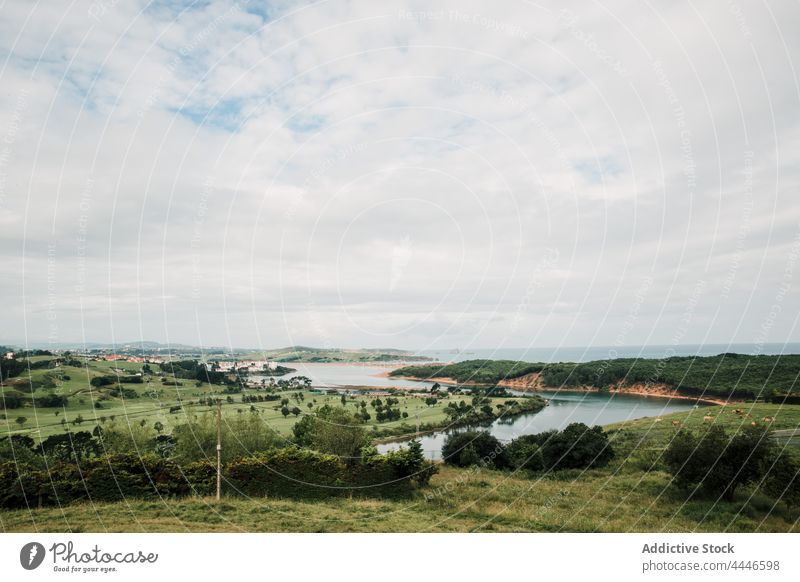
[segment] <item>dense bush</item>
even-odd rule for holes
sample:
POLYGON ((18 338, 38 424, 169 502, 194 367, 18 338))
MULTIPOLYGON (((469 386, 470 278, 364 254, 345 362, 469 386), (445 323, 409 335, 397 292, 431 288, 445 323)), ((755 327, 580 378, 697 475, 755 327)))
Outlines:
POLYGON ((102 450, 102 443, 94 438, 92 434, 87 431, 78 431, 52 435, 43 440, 39 446, 41 452, 52 459, 67 461, 86 458, 99 454, 102 450))
POLYGON ((338 456, 295 447, 271 450, 261 454, 236 459, 225 470, 226 487, 236 492, 250 496, 269 496, 315 498, 344 494, 381 495, 405 495, 416 485, 425 485, 436 471, 435 465, 424 459, 419 443, 385 455, 374 455, 363 458, 358 464, 347 464, 338 456))
POLYGON ((476 465, 501 469, 509 466, 507 454, 502 443, 487 432, 473 431, 451 433, 446 439, 442 449, 442 457, 445 463, 461 467, 476 465))
POLYGON ((297 448, 286 448, 237 459, 231 462, 226 471, 226 479, 233 491, 250 496, 281 496, 320 497, 338 493, 338 489, 345 485, 345 465, 335 456, 297 448))
POLYGON ((116 377, 112 376, 100 376, 90 379, 90 385, 94 387, 100 387, 109 385, 116 384, 116 377))
POLYGON ((507 452, 509 461, 514 468, 535 471, 540 471, 544 469, 544 459, 538 435, 525 435, 511 441, 507 447, 507 452))
POLYGON ((697 493, 711 497, 720 497, 732 501, 737 487, 755 482, 765 477, 778 459, 776 448, 767 428, 757 427, 748 427, 731 437, 719 426, 712 426, 698 434, 683 430, 678 432, 664 453, 664 460, 678 487, 689 491, 690 495, 697 493))
POLYGON ((293 428, 295 442, 300 446, 312 448, 323 453, 332 454, 349 463, 358 461, 362 454, 362 449, 370 445, 371 439, 365 429, 361 419, 343 408, 326 406, 320 408, 315 415, 304 416, 293 428))
POLYGON ((139 394, 134 389, 128 388, 124 388, 119 386, 114 388, 109 391, 109 395, 115 397, 119 397, 127 399, 134 399, 139 398, 139 394))
POLYGON ((0 409, 16 409, 22 407, 26 399, 24 395, 18 392, 4 392, 0 391, 0 409))
MULTIPOLYGON (((0 380, 5 380, 12 377, 18 376, 28 369, 26 360, 14 358, 10 359, 0 358, 0 380)), ((3 350, 7 350, 7 348, 3 348, 3 350)))
POLYGON ((445 463, 463 467, 474 465, 498 468, 514 468, 534 471, 594 468, 606 466, 615 454, 602 427, 589 427, 582 423, 572 423, 562 431, 549 431, 538 434, 518 437, 505 446, 494 437, 485 432, 469 432, 455 433, 448 436, 442 449, 442 455, 445 463))
POLYGON ((41 407, 59 408, 67 406, 68 402, 67 397, 54 394, 46 394, 48 395, 38 396, 33 399, 36 406, 41 407))
POLYGON ((209 475, 214 475, 213 467, 194 464, 184 470, 176 463, 151 455, 126 454, 105 456, 74 462, 61 462, 52 464, 44 470, 12 462, 0 463, 0 507, 9 508, 34 507, 38 505, 57 505, 81 500, 104 501, 118 501, 127 498, 157 498, 186 496, 194 493, 209 494, 209 475))
POLYGON ((582 423, 572 423, 562 431, 553 430, 533 435, 525 435, 513 440, 506 448, 513 467, 531 470, 548 470, 579 469, 603 467, 613 458, 614 452, 602 427, 589 427, 582 423))
POLYGON ((393 376, 407 376, 425 379, 436 377, 445 377, 454 379, 460 383, 494 384, 501 380, 508 378, 515 378, 529 373, 542 371, 544 364, 522 362, 507 360, 469 360, 462 362, 447 365, 435 364, 408 366, 389 372, 393 376))
MULTIPOLYGON (((157 498, 212 494, 216 486, 216 472, 214 464, 208 461, 181 463, 151 453, 137 454, 109 454, 89 458, 72 454, 68 447, 62 447, 62 453, 52 450, 67 442, 61 438, 59 443, 51 442, 48 446, 55 454, 47 465, 23 462, 18 453, 30 450, 24 442, 17 443, 18 454, 10 461, 0 456, 0 508, 22 508, 43 505, 58 505, 80 500, 103 501, 119 501, 128 498, 157 498)), ((375 495, 388 496, 405 495, 417 485, 425 485, 437 468, 422 457, 421 448, 413 447, 386 455, 374 455, 351 467, 335 456, 294 447, 269 450, 259 454, 235 459, 223 467, 224 492, 229 495, 272 496, 299 498, 315 498, 336 495, 375 495)), ((0 452, 11 445, 11 441, 0 441, 0 452)), ((77 433, 69 438, 84 440, 77 433)))
POLYGON ((410 366, 394 370, 391 374, 425 379, 433 377, 449 377, 465 383, 492 384, 504 379, 513 379, 532 372, 540 372, 544 384, 553 387, 567 387, 588 386, 603 388, 618 384, 647 383, 663 383, 687 394, 731 396, 741 398, 770 397, 773 393, 785 395, 797 390, 796 378, 800 368, 800 355, 755 355, 721 354, 707 357, 669 357, 661 359, 624 358, 580 363, 562 363, 546 364, 521 362, 506 360, 474 360, 446 365, 430 365, 410 366))
MULTIPOLYGON (((259 416, 249 413, 226 419, 221 428, 222 454, 223 461, 227 462, 237 458, 256 454, 286 445, 286 441, 267 425, 259 416)), ((216 419, 210 414, 203 414, 197 418, 173 427, 172 435, 175 439, 174 453, 176 458, 182 462, 216 459, 216 419)), ((152 431, 148 428, 149 433, 154 438, 152 431)))
POLYGON ((768 474, 762 486, 763 491, 775 499, 780 499, 791 505, 796 506, 800 505, 800 462, 786 452, 782 452, 775 458, 771 467, 768 467, 768 474))
POLYGON ((613 450, 609 444, 608 437, 600 426, 590 427, 582 423, 571 423, 563 431, 547 433, 540 435, 544 467, 549 470, 572 469, 595 468, 607 465, 614 455, 613 450))
POLYGON ((131 375, 129 376, 119 376, 117 380, 121 383, 143 384, 143 377, 136 375, 131 375))

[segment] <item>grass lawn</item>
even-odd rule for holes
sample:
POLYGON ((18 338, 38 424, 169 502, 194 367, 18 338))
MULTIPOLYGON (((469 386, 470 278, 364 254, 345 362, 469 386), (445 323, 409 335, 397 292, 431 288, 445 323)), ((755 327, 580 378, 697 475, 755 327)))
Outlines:
POLYGON ((670 532, 797 532, 797 513, 762 496, 743 493, 733 502, 694 501, 687 503, 671 489, 666 472, 641 472, 616 462, 611 467, 583 472, 569 471, 545 479, 485 470, 473 470, 442 467, 428 488, 407 499, 333 499, 318 501, 225 498, 220 504, 209 498, 154 501, 130 500, 126 502, 95 504, 86 503, 54 508, 0 512, 0 531, 83 532, 431 532, 557 532, 562 531, 595 532, 663 531, 670 532))
POLYGON ((730 432, 752 425, 767 426, 774 430, 779 444, 800 447, 800 435, 793 435, 800 431, 800 405, 737 403, 721 406, 704 407, 685 412, 681 412, 661 417, 649 417, 606 426, 606 431, 612 431, 616 444, 622 445, 626 441, 630 441, 624 447, 664 449, 672 436, 681 428, 692 430, 698 430, 714 425, 721 426, 730 432), (672 423, 677 420, 678 426, 672 423))
MULTIPOLYGON (((228 496, 221 503, 205 498, 153 501, 131 500, 115 503, 82 503, 62 507, 0 512, 0 531, 95 532, 233 532, 426 532, 430 531, 587 532, 798 532, 800 510, 775 501, 752 488, 741 487, 732 503, 719 500, 690 500, 674 489, 658 457, 681 426, 696 430, 718 423, 731 431, 756 423, 771 426, 779 444, 794 448, 800 444, 800 405, 740 404, 706 407, 657 418, 647 418, 606 426, 617 457, 604 469, 562 471, 552 475, 507 473, 484 469, 460 469, 442 465, 429 486, 404 499, 338 498, 310 501, 266 498, 250 499, 228 496)), ((79 381, 78 370, 69 372, 71 379, 52 389, 72 395, 68 409, 60 414, 73 418, 80 413, 87 419, 78 429, 90 431, 100 414, 138 421, 173 423, 184 420, 187 413, 209 413, 208 406, 186 406, 180 414, 168 414, 169 405, 219 392, 220 387, 186 381, 182 387, 127 385, 142 394, 136 399, 103 401, 104 409, 93 409, 85 375, 79 381)), ((9 421, 0 421, 0 433, 21 431, 13 419, 19 413, 31 417, 21 432, 40 430, 42 435, 63 430, 51 409, 41 409, 35 417, 30 408, 9 411, 9 421)), ((407 423, 436 421, 442 417, 441 406, 427 407, 420 397, 400 397, 400 409, 409 413, 407 423)), ((277 402, 255 404, 263 420, 282 434, 288 434, 296 417, 283 418, 277 402)), ((289 407, 297 406, 304 411, 329 403, 341 405, 340 397, 304 391, 302 402, 291 398, 289 407)), ((233 395, 234 403, 222 406, 226 416, 249 412, 250 405, 241 403, 239 395, 233 395)), ((349 398, 347 406, 358 407, 362 399, 371 400, 372 396, 349 398)), ((106 371, 93 366, 88 374, 102 374, 106 371)))
MULTIPOLYGON (((192 380, 179 380, 182 386, 165 386, 157 376, 150 383, 136 384, 125 383, 121 386, 137 392, 138 398, 109 397, 108 391, 111 386, 98 389, 89 385, 93 377, 113 375, 117 373, 132 374, 141 371, 141 363, 92 361, 85 367, 61 366, 57 372, 52 369, 37 369, 30 372, 30 381, 42 383, 49 378, 54 386, 36 388, 34 395, 56 394, 68 397, 67 408, 24 407, 0 412, 0 436, 15 434, 26 434, 37 439, 64 432, 66 424, 72 430, 90 430, 113 419, 117 423, 139 423, 143 421, 150 426, 160 420, 168 434, 175 423, 185 422, 188 415, 208 414, 215 410, 205 404, 197 405, 196 401, 210 397, 223 399, 223 419, 250 412, 251 403, 242 403, 240 394, 225 394, 222 386, 199 383, 192 380), (182 402, 184 405, 181 411, 170 413, 170 408, 182 402), (79 416, 84 420, 78 425, 71 424, 79 416), (22 425, 15 421, 23 416, 27 421, 22 425), (95 401, 100 402, 100 408, 96 408, 95 401), (233 403, 226 402, 229 395, 233 403)), ((432 407, 424 403, 425 395, 409 393, 393 394, 400 400, 399 407, 401 413, 407 413, 407 418, 389 422, 377 422, 375 412, 369 403, 376 397, 371 395, 348 397, 346 406, 355 413, 363 400, 372 418, 367 424, 381 430, 398 428, 405 424, 412 433, 417 423, 444 423, 447 418, 442 409, 451 401, 469 400, 468 396, 439 395, 439 402, 432 407)), ((298 407, 305 415, 326 404, 341 406, 341 396, 315 393, 309 390, 281 392, 281 398, 289 398, 289 408, 298 407), (302 392, 302 400, 293 396, 298 392, 302 392)), ((292 415, 283 417, 279 400, 252 404, 266 424, 282 435, 288 436, 299 417, 292 415)), ((6 383, 0 390, 28 393, 23 387, 28 381, 28 374, 6 383)), ((496 404, 520 398, 497 398, 496 404)), ((247 390, 248 394, 265 394, 264 391, 247 390)))

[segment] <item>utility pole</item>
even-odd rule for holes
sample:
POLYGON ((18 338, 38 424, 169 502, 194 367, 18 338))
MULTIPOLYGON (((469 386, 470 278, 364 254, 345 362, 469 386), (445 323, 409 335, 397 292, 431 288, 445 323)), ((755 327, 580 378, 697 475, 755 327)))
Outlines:
POLYGON ((221 452, 222 448, 221 443, 221 400, 217 400, 217 421, 216 425, 217 431, 217 443, 216 447, 217 455, 217 473, 216 496, 216 500, 220 502, 221 496, 221 452))

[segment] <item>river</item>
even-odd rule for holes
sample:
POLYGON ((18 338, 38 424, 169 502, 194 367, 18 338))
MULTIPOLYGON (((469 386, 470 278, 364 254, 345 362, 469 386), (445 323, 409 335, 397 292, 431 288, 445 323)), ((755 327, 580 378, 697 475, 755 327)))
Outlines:
MULTIPOLYGON (((650 416, 657 416, 693 409, 694 401, 642 396, 588 392, 554 391, 536 392, 549 401, 548 406, 538 413, 522 415, 511 419, 499 419, 486 429, 499 439, 506 442, 521 435, 537 433, 552 429, 561 429, 573 422, 582 422, 588 425, 602 425, 650 416)), ((332 388, 364 387, 387 388, 416 388, 431 387, 430 382, 385 377, 386 372, 397 367, 397 364, 357 364, 289 363, 284 365, 296 368, 296 372, 281 377, 285 379, 300 375, 310 377, 314 386, 332 388)), ((439 460, 442 445, 447 435, 446 431, 420 438, 426 456, 439 460)), ((403 443, 390 443, 378 446, 379 451, 383 452, 401 447, 403 443)))
MULTIPOLYGON (((538 413, 527 414, 509 419, 499 419, 486 428, 482 428, 503 442, 507 442, 521 435, 534 434, 553 429, 562 429, 571 423, 581 422, 590 426, 603 425, 650 416, 659 416, 677 412, 690 410, 695 406, 694 401, 619 394, 603 394, 595 392, 542 391, 537 393, 549 401, 548 406, 538 413)), ((454 431, 443 431, 422 437, 420 440, 426 456, 433 459, 440 459, 442 446, 448 434, 454 431)), ((381 453, 397 449, 405 444, 397 442, 379 445, 378 449, 381 453)), ((460 428, 455 431, 468 429, 460 428)))

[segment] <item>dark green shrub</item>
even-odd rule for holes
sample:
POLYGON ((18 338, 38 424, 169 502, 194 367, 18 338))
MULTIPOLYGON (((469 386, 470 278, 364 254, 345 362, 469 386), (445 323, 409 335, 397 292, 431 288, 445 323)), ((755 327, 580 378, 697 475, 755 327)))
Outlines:
POLYGON ((590 427, 582 423, 572 423, 562 431, 550 434, 541 445, 544 467, 550 470, 595 468, 605 466, 614 456, 613 450, 609 444, 607 435, 600 426, 590 427))
POLYGON ((510 463, 514 468, 535 471, 540 471, 544 469, 544 461, 540 444, 534 435, 526 435, 513 440, 506 448, 510 463))
POLYGON ((90 379, 90 385, 94 387, 100 387, 109 385, 116 384, 116 377, 110 376, 100 376, 90 379))
POLYGON ((48 395, 38 396, 33 398, 35 405, 39 407, 52 408, 60 408, 68 405, 68 400, 66 397, 55 394, 46 394, 48 395))
POLYGON ((753 482, 767 475, 767 471, 776 459, 776 450, 767 429, 759 427, 748 427, 730 438, 720 426, 711 426, 704 432, 696 434, 683 430, 678 432, 671 442, 664 455, 665 462, 673 477, 673 481, 678 487, 689 490, 691 495, 696 492, 712 497, 720 497, 729 501, 733 499, 737 487, 753 482))
POLYGON ((785 501, 787 505, 796 506, 800 505, 800 462, 795 458, 784 452, 775 459, 773 466, 769 468, 769 473, 761 489, 773 498, 785 501))
POLYGON ((445 463, 462 467, 477 465, 501 469, 509 466, 507 454, 503 444, 487 432, 472 431, 449 434, 442 448, 442 457, 445 463))
POLYGON ((16 392, 5 392, 0 394, 0 409, 17 409, 23 406, 26 398, 22 393, 16 392))
POLYGON ((230 463, 225 471, 226 481, 230 486, 227 491, 231 490, 250 496, 271 496, 311 498, 328 496, 345 486, 345 465, 336 456, 297 448, 284 448, 257 455, 237 459, 230 463))

